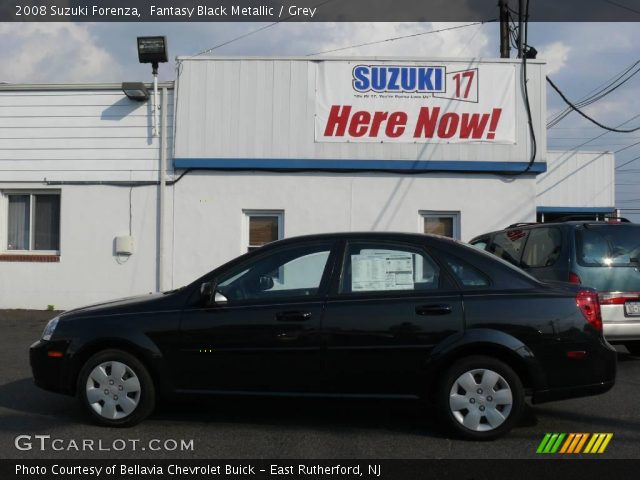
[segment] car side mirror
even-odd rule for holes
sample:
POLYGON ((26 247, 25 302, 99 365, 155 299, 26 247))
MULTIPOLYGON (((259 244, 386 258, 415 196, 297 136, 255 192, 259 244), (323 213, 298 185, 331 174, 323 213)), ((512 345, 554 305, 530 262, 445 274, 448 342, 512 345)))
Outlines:
POLYGON ((206 282, 201 285, 200 289, 200 293, 201 299, 203 304, 208 305, 213 303, 214 301, 215 286, 213 282, 206 282))
POLYGON ((214 282, 206 282, 201 285, 200 292, 202 301, 204 305, 223 304, 228 303, 228 299, 220 292, 216 290, 216 286, 214 282))
POLYGON ((260 276, 259 281, 259 291, 264 291, 272 289, 274 285, 274 282, 273 277, 269 276, 260 276))
POLYGON ((216 291, 214 295, 214 303, 219 305, 223 305, 228 303, 228 299, 221 292, 217 291, 216 291))

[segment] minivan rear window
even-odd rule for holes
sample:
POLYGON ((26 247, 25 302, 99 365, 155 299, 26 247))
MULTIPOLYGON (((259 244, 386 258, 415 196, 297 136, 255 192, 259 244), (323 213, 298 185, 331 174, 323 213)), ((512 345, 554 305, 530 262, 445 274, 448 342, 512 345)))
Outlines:
POLYGON ((578 264, 585 266, 637 266, 640 253, 640 225, 586 225, 576 231, 576 250, 578 264))

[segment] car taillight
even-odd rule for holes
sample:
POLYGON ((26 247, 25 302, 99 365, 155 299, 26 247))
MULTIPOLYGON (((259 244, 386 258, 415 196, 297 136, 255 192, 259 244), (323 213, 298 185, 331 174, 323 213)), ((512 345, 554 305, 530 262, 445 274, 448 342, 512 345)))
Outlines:
POLYGON ((598 299, 598 294, 592 291, 586 290, 580 290, 576 296, 576 304, 589 324, 591 324, 597 331, 602 332, 602 321, 600 307, 598 299))
POLYGON ((570 272, 568 276, 568 281, 571 283, 577 284, 581 284, 582 283, 580 278, 576 273, 572 272, 570 272))
POLYGON ((636 301, 640 300, 640 292, 600 292, 599 295, 599 300, 601 305, 624 305, 626 301, 632 300, 636 301))

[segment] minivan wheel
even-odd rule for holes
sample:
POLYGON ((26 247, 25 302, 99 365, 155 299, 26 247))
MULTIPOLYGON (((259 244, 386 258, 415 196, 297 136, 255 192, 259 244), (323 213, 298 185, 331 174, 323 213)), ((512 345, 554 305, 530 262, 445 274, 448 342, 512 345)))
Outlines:
POLYGON ((507 433, 516 425, 522 413, 525 403, 523 386, 517 374, 503 362, 486 356, 471 356, 458 361, 446 371, 438 387, 437 400, 442 420, 447 428, 455 435, 474 440, 493 440, 507 433))
POLYGON ((94 420, 103 425, 118 427, 127 427, 137 424, 149 415, 153 410, 155 403, 155 391, 152 379, 144 366, 135 356, 120 350, 105 350, 94 355, 85 363, 79 374, 77 391, 79 398, 94 420))
POLYGON ((629 352, 631 354, 635 356, 640 356, 640 341, 634 341, 632 342, 627 342, 626 341, 625 346, 629 352))

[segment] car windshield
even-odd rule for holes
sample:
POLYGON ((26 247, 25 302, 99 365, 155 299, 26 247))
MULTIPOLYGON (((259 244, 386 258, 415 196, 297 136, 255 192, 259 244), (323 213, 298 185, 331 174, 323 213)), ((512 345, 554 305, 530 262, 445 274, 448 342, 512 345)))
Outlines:
POLYGON ((617 225, 606 224, 602 225, 586 225, 576 231, 577 260, 581 265, 588 266, 637 266, 640 253, 640 225, 617 225))

